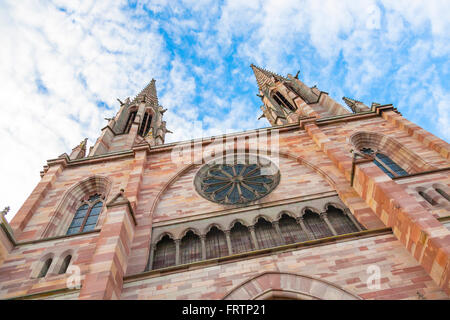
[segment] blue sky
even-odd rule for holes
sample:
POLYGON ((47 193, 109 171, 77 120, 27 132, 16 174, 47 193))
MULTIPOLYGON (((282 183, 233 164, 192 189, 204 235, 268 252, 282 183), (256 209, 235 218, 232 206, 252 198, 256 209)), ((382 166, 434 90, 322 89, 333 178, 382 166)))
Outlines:
POLYGON ((134 97, 151 79, 155 77, 160 103, 169 110, 164 114, 168 129, 174 132, 166 137, 168 142, 268 126, 264 119, 258 121, 260 101, 250 64, 255 64, 283 75, 300 71, 300 79, 310 86, 316 85, 338 101, 345 95, 365 102, 392 103, 409 119, 446 141, 450 139, 450 87, 449 83, 450 23, 450 0, 410 1, 342 1, 209 1, 205 0, 187 1, 12 1, 0 0, 0 29, 3 47, 0 51, 1 109, 0 125, 2 153, 0 171, 2 178, 0 208, 9 204, 13 215, 39 181, 39 173, 46 161, 69 151, 84 138, 92 146, 106 122, 103 118, 113 116, 120 106, 115 98, 134 97), (202 131, 192 123, 201 123, 202 131))

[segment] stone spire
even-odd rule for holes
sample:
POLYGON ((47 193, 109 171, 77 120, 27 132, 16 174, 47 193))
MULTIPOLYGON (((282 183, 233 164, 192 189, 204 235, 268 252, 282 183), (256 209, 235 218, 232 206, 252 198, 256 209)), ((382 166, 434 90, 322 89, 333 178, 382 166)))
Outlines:
POLYGON ((131 103, 132 104, 136 103, 145 102, 147 103, 152 102, 156 107, 158 104, 158 100, 157 96, 155 83, 155 79, 152 79, 148 85, 135 97, 131 103))
POLYGON ((85 156, 86 152, 86 150, 87 138, 85 138, 81 143, 74 148, 72 150, 70 157, 71 160, 83 158, 85 156))
POLYGON ((287 79, 275 73, 269 71, 265 69, 258 67, 253 64, 250 65, 255 75, 256 80, 259 88, 262 92, 266 86, 274 83, 274 79, 283 80, 287 80, 287 79))
POLYGON ((363 111, 368 111, 370 110, 368 106, 366 106, 363 102, 349 98, 345 97, 343 97, 344 102, 347 104, 354 113, 365 112, 363 111))

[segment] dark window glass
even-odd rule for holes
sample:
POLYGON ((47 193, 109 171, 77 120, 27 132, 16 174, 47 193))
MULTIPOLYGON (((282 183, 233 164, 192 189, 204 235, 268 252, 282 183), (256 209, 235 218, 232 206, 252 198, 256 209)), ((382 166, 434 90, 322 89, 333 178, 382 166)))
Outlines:
POLYGON ((215 226, 210 229, 205 238, 206 254, 207 259, 215 258, 228 255, 228 250, 227 246, 226 237, 223 231, 220 230, 215 226))
POLYGON ((362 148, 360 151, 363 153, 374 156, 375 154, 374 162, 377 166, 391 178, 393 178, 396 176, 404 176, 409 174, 397 164, 394 161, 384 154, 379 152, 375 153, 371 148, 362 148), (390 170, 387 169, 389 168, 390 170))
POLYGON ((180 263, 182 264, 191 263, 200 260, 202 256, 201 251, 201 243, 200 238, 196 234, 189 230, 182 239, 180 243, 180 263))
MULTIPOLYGON (((84 204, 80 206, 76 213, 66 234, 68 235, 94 230, 97 223, 99 215, 102 209, 103 203, 102 201, 97 201, 92 207, 92 204, 84 204)), ((93 196, 89 197, 89 200, 94 201, 98 200, 100 197, 100 195, 96 194, 93 196)))
POLYGON ((339 209, 334 207, 334 206, 329 205, 327 211, 327 215, 328 219, 333 227, 337 233, 338 234, 345 234, 359 231, 350 218, 339 209))
POLYGON ((399 176, 409 175, 408 174, 405 170, 404 170, 397 164, 391 159, 387 156, 382 153, 378 152, 376 155, 378 159, 379 159, 385 164, 393 171, 399 176))
POLYGON ((435 188, 436 192, 438 193, 442 196, 448 201, 450 201, 450 197, 445 191, 440 188, 435 188))
POLYGON ((317 214, 309 210, 306 210, 304 215, 303 216, 304 223, 306 227, 310 230, 316 240, 317 239, 332 236, 333 236, 332 232, 331 231, 326 224, 326 222, 317 214))
POLYGON ((38 278, 42 278, 46 276, 50 267, 52 263, 52 258, 48 258, 43 265, 41 270, 38 276, 38 278))
POLYGON ((260 249, 268 248, 277 246, 278 244, 278 235, 275 229, 271 223, 262 218, 259 218, 258 221, 255 226, 255 235, 258 242, 258 245, 260 249))
POLYGON ((131 112, 128 118, 127 123, 124 130, 124 133, 128 133, 131 127, 131 126, 135 119, 137 112, 138 111, 135 111, 131 112))
POLYGON ((295 111, 296 109, 296 108, 292 106, 292 105, 281 93, 277 92, 275 92, 275 93, 273 96, 274 100, 281 106, 285 106, 283 107, 290 109, 288 110, 295 111))
POLYGON ((63 274, 66 273, 67 270, 69 265, 72 258, 72 256, 71 255, 67 255, 63 261, 63 262, 59 271, 59 274, 63 274))
POLYGON ((421 197, 425 199, 428 203, 432 205, 432 206, 437 205, 437 202, 429 196, 429 195, 422 191, 417 192, 422 196, 421 197))
POLYGON ((301 227, 295 219, 284 213, 279 221, 280 232, 281 231, 284 242, 286 244, 294 243, 308 240, 308 237, 305 231, 301 229, 301 227))
POLYGON ((174 240, 169 237, 170 236, 165 235, 157 244, 155 249, 154 256, 153 269, 158 269, 167 267, 175 265, 176 259, 176 246, 174 240))
POLYGON ((239 253, 243 252, 250 251, 254 248, 253 247, 250 233, 247 227, 243 226, 241 223, 237 222, 230 231, 230 237, 232 248, 233 253, 239 253))

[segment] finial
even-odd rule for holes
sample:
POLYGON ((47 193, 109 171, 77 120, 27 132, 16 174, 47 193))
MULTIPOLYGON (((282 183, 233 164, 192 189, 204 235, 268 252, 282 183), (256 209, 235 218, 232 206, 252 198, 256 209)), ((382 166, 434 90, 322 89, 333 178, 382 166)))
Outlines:
POLYGON ((300 71, 299 69, 294 77, 295 79, 299 79, 298 78, 300 71))
POLYGON ((88 138, 84 138, 86 139, 82 140, 79 146, 82 148, 84 148, 86 145, 88 138))
POLYGON ((6 216, 6 214, 10 211, 10 207, 8 206, 6 206, 0 213, 0 215, 4 216, 2 217, 6 216))

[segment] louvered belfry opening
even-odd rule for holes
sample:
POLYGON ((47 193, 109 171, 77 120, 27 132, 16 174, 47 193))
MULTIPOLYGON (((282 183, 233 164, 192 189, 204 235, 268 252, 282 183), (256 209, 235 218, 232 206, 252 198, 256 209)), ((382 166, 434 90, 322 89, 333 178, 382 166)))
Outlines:
POLYGON ((331 205, 329 205, 326 212, 327 212, 327 217, 337 234, 345 234, 355 232, 359 231, 358 230, 358 229, 348 216, 340 209, 337 208, 331 205))
POLYGON ((253 250, 253 248, 251 236, 248 228, 240 223, 241 222, 236 222, 230 232, 230 236, 233 253, 238 253, 245 252, 253 250))
POLYGON ((186 234, 181 240, 180 245, 180 263, 183 264, 190 263, 201 260, 202 256, 202 250, 201 241, 198 235, 196 235, 191 229, 186 234))
POLYGON ((141 125, 138 134, 144 137, 147 135, 150 130, 151 127, 152 117, 149 111, 145 112, 141 125))
POLYGON ((279 221, 279 225, 282 236, 285 244, 295 243, 308 240, 308 236, 305 230, 302 230, 301 226, 297 222, 294 218, 291 217, 287 214, 283 214, 279 221))
POLYGON ((434 206, 438 204, 434 199, 429 196, 426 192, 422 191, 418 191, 418 194, 424 199, 431 205, 434 206))
POLYGON ((228 255, 228 249, 227 244, 226 237, 223 231, 218 229, 216 226, 213 226, 206 235, 205 239, 206 255, 206 259, 216 258, 228 255))
POLYGON ((277 91, 273 95, 274 100, 281 106, 283 106, 288 109, 294 112, 295 112, 297 108, 294 107, 282 94, 277 91))
POLYGON ((176 259, 176 248, 174 240, 167 235, 166 235, 157 243, 154 255, 153 269, 158 269, 167 267, 175 265, 176 259))
POLYGON ((277 231, 274 228, 272 224, 263 218, 261 217, 255 225, 255 233, 259 248, 261 249, 273 247, 277 246, 279 241, 277 241, 278 237, 277 231))
POLYGON ((128 133, 130 131, 132 123, 133 123, 136 117, 137 113, 137 111, 134 111, 130 113, 123 133, 128 133))
POLYGON ((308 209, 304 211, 306 212, 303 216, 304 223, 305 225, 313 235, 316 239, 332 236, 333 236, 333 234, 322 217, 318 214, 308 209))

